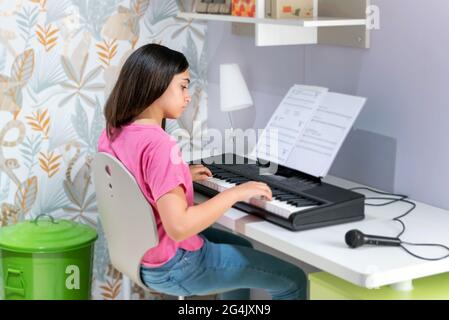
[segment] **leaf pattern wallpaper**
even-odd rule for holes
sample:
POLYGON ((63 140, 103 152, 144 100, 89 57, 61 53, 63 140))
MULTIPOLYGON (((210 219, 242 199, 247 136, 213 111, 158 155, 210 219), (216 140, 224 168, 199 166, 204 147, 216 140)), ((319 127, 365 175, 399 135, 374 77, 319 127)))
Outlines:
MULTIPOLYGON (((172 134, 183 132, 190 144, 205 130, 207 97, 205 89, 207 72, 205 38, 206 24, 176 17, 178 6, 193 6, 193 1, 151 0, 0 0, 0 227, 14 224, 25 219, 31 219, 42 213, 87 224, 97 229, 99 236, 95 246, 92 299, 122 299, 121 274, 110 265, 105 239, 98 216, 90 169, 93 156, 97 149, 98 137, 105 125, 102 111, 104 103, 114 84, 121 66, 129 55, 137 48, 146 43, 159 43, 184 53, 190 64, 192 103, 180 119, 167 122, 167 131, 172 134)), ((161 299, 166 298, 157 292, 146 292, 134 286, 133 299, 161 299)))

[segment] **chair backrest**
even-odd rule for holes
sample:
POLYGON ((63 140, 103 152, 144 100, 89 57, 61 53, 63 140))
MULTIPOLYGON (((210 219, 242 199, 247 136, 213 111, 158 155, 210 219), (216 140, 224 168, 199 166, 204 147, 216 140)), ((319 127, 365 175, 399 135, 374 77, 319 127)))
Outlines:
POLYGON ((108 245, 108 249, 112 265, 121 272, 143 288, 147 288, 142 282, 140 276, 140 266, 141 260, 146 251, 159 243, 157 228, 152 208, 141 191, 135 179, 121 162, 107 153, 100 152, 95 155, 92 166, 93 178, 96 192, 98 209, 108 245))

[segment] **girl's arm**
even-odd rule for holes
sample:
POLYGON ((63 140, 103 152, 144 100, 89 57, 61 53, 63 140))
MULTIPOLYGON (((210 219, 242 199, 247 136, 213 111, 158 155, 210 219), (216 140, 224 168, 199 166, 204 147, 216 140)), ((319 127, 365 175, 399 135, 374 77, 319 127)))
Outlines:
POLYGON ((182 241, 190 237, 199 233, 210 226, 237 202, 246 200, 253 197, 263 197, 271 201, 272 196, 270 188, 265 183, 255 182, 247 182, 219 193, 214 197, 198 205, 189 207, 187 201, 185 193, 183 188, 179 186, 159 198, 157 202, 157 206, 161 219, 163 225, 169 237, 178 242, 182 241))

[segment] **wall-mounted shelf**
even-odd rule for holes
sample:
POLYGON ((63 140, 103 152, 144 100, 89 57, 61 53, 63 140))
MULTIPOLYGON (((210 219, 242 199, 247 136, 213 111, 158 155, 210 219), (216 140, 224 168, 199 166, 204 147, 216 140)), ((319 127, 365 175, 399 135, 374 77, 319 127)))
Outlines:
POLYGON ((316 0, 314 18, 298 19, 277 19, 265 18, 265 0, 256 0, 256 17, 240 17, 228 15, 195 13, 196 12, 180 12, 177 17, 188 19, 195 19, 209 21, 223 21, 232 23, 232 32, 238 35, 254 37, 257 46, 294 45, 299 44, 321 44, 340 45, 361 48, 369 48, 369 32, 366 14, 367 8, 370 4, 370 0, 316 0))
POLYGON ((344 26, 366 26, 366 19, 352 19, 348 18, 326 17, 320 17, 301 19, 277 19, 263 18, 241 17, 226 15, 194 13, 182 12, 178 14, 178 17, 188 19, 194 19, 212 21, 222 21, 240 23, 265 24, 276 25, 284 25, 306 27, 321 27, 344 26))

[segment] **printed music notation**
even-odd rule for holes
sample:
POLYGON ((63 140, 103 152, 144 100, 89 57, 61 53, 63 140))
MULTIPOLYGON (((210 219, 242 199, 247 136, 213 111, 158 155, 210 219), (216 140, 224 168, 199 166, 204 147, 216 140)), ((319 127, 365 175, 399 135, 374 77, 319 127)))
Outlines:
POLYGON ((252 154, 260 159, 271 161, 309 174, 318 177, 324 177, 328 172, 340 148, 366 101, 365 98, 329 92, 326 88, 309 86, 294 85, 289 91, 275 111, 259 139, 256 147, 252 154))
POLYGON ((305 127, 306 123, 316 111, 322 98, 327 91, 327 88, 294 85, 289 91, 280 104, 271 118, 259 139, 255 152, 257 152, 257 157, 265 160, 272 161, 281 164, 286 162, 301 134, 305 127))

